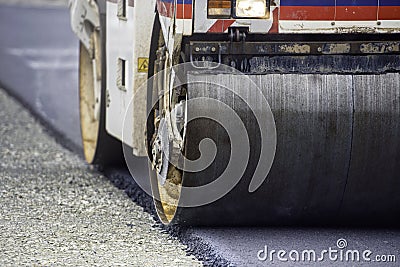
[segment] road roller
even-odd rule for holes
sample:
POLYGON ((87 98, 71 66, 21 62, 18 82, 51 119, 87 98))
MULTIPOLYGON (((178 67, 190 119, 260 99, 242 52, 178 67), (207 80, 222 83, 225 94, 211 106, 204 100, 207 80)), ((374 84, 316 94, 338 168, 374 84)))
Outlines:
POLYGON ((146 168, 149 172, 139 183, 153 198, 159 220, 165 225, 261 225, 396 224, 400 212, 400 2, 395 0, 164 0, 69 0, 71 25, 80 42, 79 73, 80 115, 84 154, 88 163, 110 167, 126 162, 134 178, 136 170, 146 168))

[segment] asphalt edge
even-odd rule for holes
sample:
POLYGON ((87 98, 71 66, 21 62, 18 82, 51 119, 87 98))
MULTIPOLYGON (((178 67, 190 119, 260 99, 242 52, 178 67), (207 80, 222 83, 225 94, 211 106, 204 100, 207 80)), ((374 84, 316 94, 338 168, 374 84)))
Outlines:
POLYGON ((122 171, 118 169, 104 169, 104 175, 119 189, 125 192, 129 198, 144 209, 144 211, 151 215, 156 222, 153 227, 158 228, 161 232, 166 233, 178 239, 181 243, 187 247, 186 252, 188 256, 193 256, 203 263, 204 266, 235 266, 235 264, 218 254, 218 252, 207 242, 193 232, 191 227, 186 227, 174 225, 175 226, 166 226, 161 223, 156 214, 156 212, 152 198, 143 191, 140 188, 136 183, 127 170, 122 171))
MULTIPOLYGON (((116 169, 104 169, 100 166, 95 166, 95 169, 103 175, 116 187, 123 192, 135 203, 142 207, 144 211, 152 216, 156 223, 153 227, 158 228, 161 232, 166 233, 178 239, 182 244, 186 246, 186 252, 188 256, 194 256, 205 266, 235 266, 234 264, 221 256, 217 252, 211 245, 200 237, 194 234, 190 227, 174 226, 165 226, 158 220, 152 198, 143 191, 139 187, 134 180, 126 170, 116 169)), ((0 81, 0 90, 2 90, 10 97, 22 105, 43 128, 44 131, 60 145, 69 151, 78 155, 83 162, 84 158, 82 148, 64 135, 52 125, 26 101, 22 97, 11 90, 0 81)))
POLYGON ((57 143, 71 152, 77 154, 84 161, 84 157, 83 152, 81 147, 73 142, 73 141, 64 135, 54 127, 51 123, 47 122, 43 116, 38 112, 26 101, 22 97, 15 93, 0 81, 0 90, 2 89, 7 95, 22 105, 43 128, 43 129, 50 137, 54 138, 57 143))

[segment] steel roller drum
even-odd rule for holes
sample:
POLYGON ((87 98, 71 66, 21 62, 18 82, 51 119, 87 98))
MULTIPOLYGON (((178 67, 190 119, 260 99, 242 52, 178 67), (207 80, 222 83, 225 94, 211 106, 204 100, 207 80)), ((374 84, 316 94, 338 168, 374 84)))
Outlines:
MULTIPOLYGON (((257 94, 251 95, 252 84, 235 83, 235 76, 223 74, 193 74, 188 81, 208 81, 205 83, 191 84, 188 89, 189 99, 208 97, 219 100, 233 107, 244 123, 250 138, 250 159, 245 173, 236 187, 221 199, 207 205, 194 208, 179 207, 175 222, 193 225, 278 225, 362 224, 366 218, 369 224, 381 223, 394 224, 400 211, 400 73, 364 74, 287 74, 252 75, 248 76, 260 87, 272 110, 276 124, 277 142, 275 159, 266 180, 256 192, 249 193, 249 184, 260 154, 260 132, 254 115, 239 97, 228 91, 216 90, 211 83, 220 83, 232 86, 242 86, 249 89, 249 97, 257 98, 257 94)), ((224 127, 215 122, 205 119, 197 119, 188 124, 186 139, 186 155, 190 160, 200 157, 199 144, 203 138, 212 138, 217 145, 217 155, 212 165, 200 172, 185 172, 183 182, 184 186, 197 186, 206 184, 217 178, 225 169, 230 156, 230 142, 224 127)), ((194 107, 200 109, 210 109, 206 105, 194 107)), ((223 112, 218 109, 211 112, 223 112)))

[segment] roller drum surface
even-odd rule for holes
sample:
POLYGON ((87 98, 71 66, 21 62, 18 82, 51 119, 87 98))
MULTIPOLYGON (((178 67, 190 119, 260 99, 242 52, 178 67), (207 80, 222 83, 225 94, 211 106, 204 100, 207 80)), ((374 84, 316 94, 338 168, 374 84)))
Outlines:
MULTIPOLYGON (((261 89, 270 106, 274 116, 277 130, 277 145, 275 159, 271 170, 261 187, 255 193, 249 193, 248 188, 260 154, 260 132, 254 115, 243 101, 231 92, 224 90, 217 90, 209 83, 191 84, 188 89, 189 99, 208 97, 222 101, 233 108, 245 124, 250 140, 251 155, 246 172, 236 187, 221 199, 208 205, 194 208, 179 208, 175 222, 194 225, 298 225, 356 223, 367 217, 373 223, 382 221, 392 223, 400 213, 399 201, 400 197, 400 77, 398 73, 371 75, 327 74, 274 74, 249 76, 261 89)), ((199 142, 205 138, 211 138, 217 143, 217 159, 205 170, 195 173, 185 172, 183 182, 184 186, 197 186, 209 183, 218 177, 225 169, 230 156, 230 143, 226 131, 218 124, 207 119, 197 119, 188 124, 186 139, 186 154, 189 159, 199 158, 199 142)), ((190 74, 188 78, 189 82, 199 80, 233 86, 243 86, 248 89, 249 98, 260 99, 254 92, 251 84, 235 83, 235 75, 190 74)), ((207 106, 197 106, 196 109, 207 109, 207 106)), ((212 112, 224 112, 219 109, 212 112)))

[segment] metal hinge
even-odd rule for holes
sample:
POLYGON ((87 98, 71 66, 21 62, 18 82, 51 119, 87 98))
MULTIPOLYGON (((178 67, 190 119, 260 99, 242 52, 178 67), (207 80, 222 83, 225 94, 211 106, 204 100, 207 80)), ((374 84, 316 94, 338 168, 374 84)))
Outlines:
POLYGON ((95 30, 99 30, 100 26, 100 19, 99 8, 97 4, 94 0, 69 0, 69 4, 71 19, 71 26, 73 31, 77 36, 88 51, 92 51, 91 42, 91 36, 95 30))

